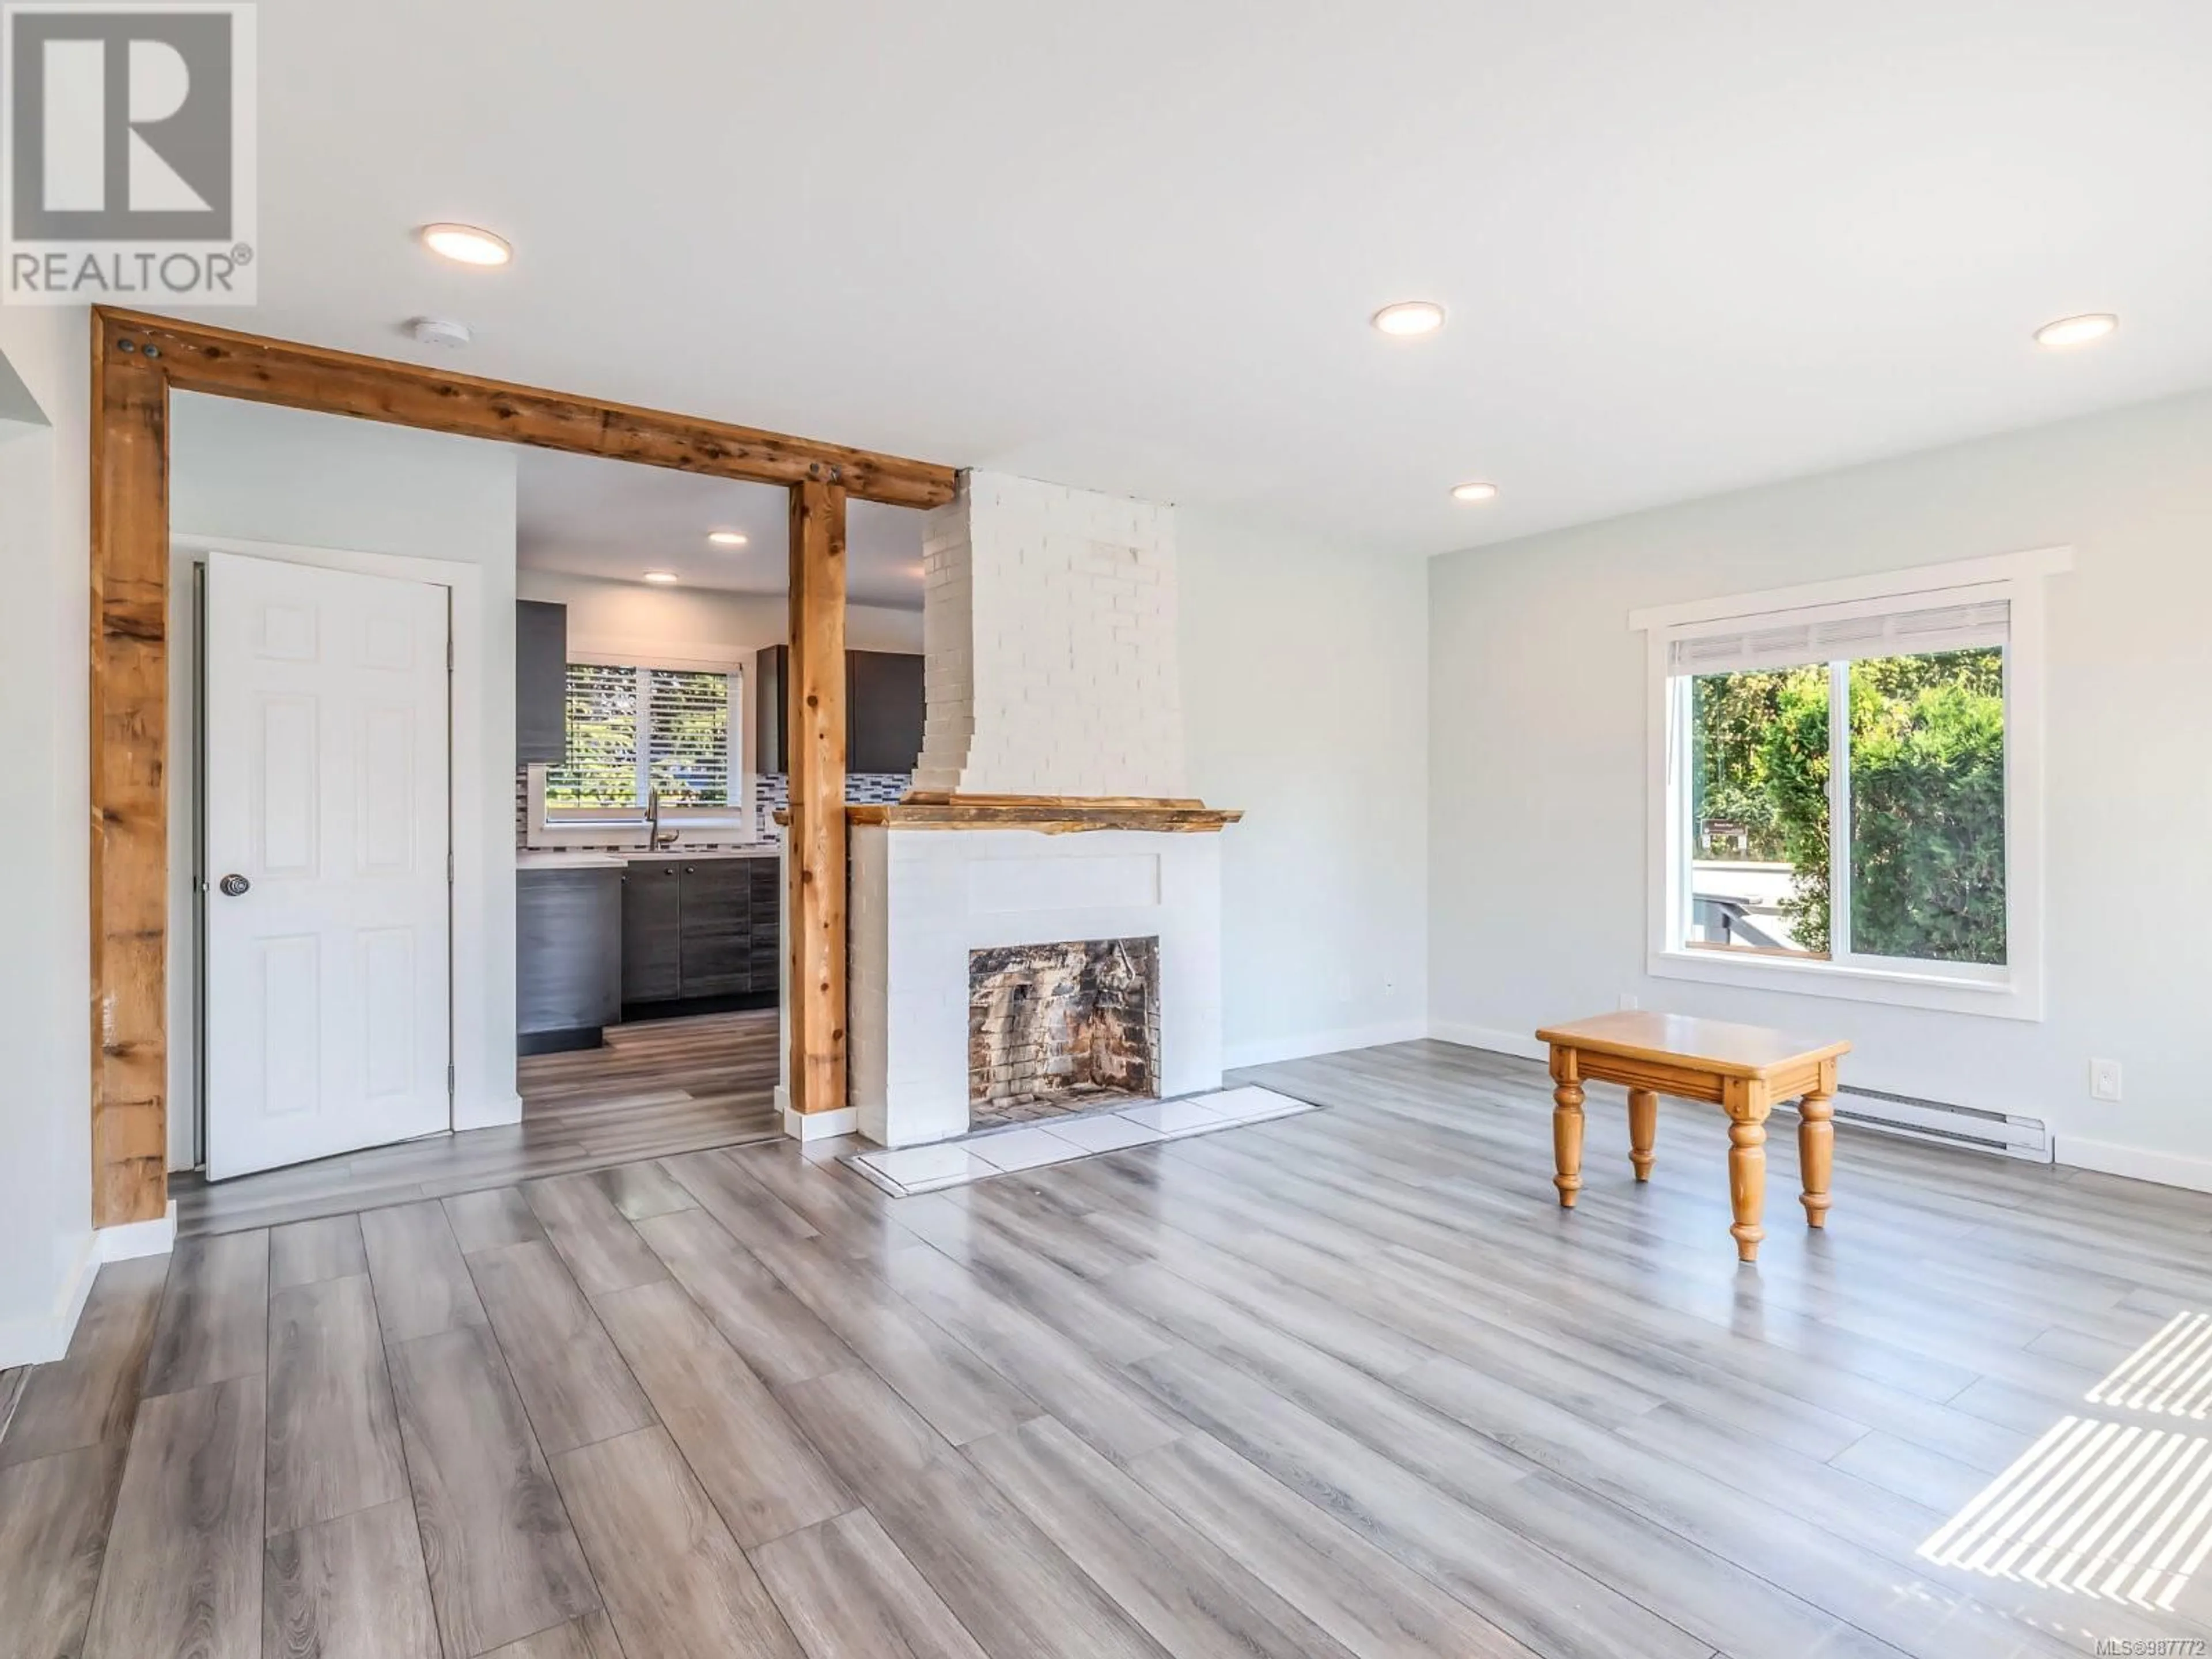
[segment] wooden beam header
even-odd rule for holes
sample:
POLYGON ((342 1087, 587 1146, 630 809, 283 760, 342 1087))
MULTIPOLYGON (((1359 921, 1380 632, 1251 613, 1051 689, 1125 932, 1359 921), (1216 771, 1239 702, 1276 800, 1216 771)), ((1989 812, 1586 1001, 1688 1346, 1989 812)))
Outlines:
POLYGON ((95 347, 99 360, 132 356, 162 374, 174 388, 787 487, 805 482, 838 484, 848 496, 901 507, 931 507, 954 498, 957 471, 945 466, 721 422, 613 404, 332 349, 275 340, 167 318, 95 307, 95 347))

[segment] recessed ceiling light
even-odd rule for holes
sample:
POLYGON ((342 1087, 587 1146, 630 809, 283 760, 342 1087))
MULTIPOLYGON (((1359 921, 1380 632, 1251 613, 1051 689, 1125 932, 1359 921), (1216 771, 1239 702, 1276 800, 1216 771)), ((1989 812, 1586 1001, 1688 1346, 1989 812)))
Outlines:
POLYGON ((719 546, 737 547, 746 545, 749 538, 745 534, 733 530, 719 529, 708 532, 707 538, 710 543, 719 546))
POLYGON ((647 583, 657 585, 671 585, 678 583, 680 578, 673 572, 655 570, 644 573, 642 580, 647 583))
POLYGON ((1482 481, 1471 481, 1455 485, 1450 493, 1455 500, 1467 503, 1484 502, 1494 499, 1498 494, 1498 487, 1492 483, 1482 481))
POLYGON ((1412 337, 1432 333, 1443 326, 1446 317, 1443 306, 1427 301, 1409 301, 1389 304, 1373 314, 1371 325, 1382 333, 1395 337, 1412 337))
POLYGON ((2113 332, 2118 326, 2118 317, 2111 313, 2088 313, 2060 319, 2044 325, 2033 334, 2036 343, 2047 348, 2062 348, 2086 343, 2103 337, 2113 332))
POLYGON ((482 228, 458 223, 442 222, 424 226, 418 234, 422 243, 433 252, 458 263, 478 266, 497 266, 507 264, 512 257, 512 246, 503 239, 482 228))

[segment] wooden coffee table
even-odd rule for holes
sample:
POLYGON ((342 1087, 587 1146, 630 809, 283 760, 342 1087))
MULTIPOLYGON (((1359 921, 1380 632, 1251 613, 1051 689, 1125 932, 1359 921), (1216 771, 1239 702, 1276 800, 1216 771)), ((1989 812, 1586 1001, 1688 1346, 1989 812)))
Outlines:
POLYGON ((1753 1262, 1763 1237, 1765 1121, 1775 1100, 1800 1097, 1799 1146, 1804 1187, 1802 1201, 1810 1227, 1823 1226, 1830 1200, 1837 1059, 1850 1048, 1848 1042, 1813 1042, 1765 1028, 1644 1011, 1626 1011, 1540 1030, 1535 1036, 1548 1045, 1554 1091, 1555 1183, 1562 1206, 1573 1208, 1580 1188, 1585 1081, 1616 1082, 1627 1087, 1632 1163, 1638 1182, 1648 1180, 1654 1161, 1658 1094, 1717 1103, 1729 1118, 1729 1182, 1739 1259, 1753 1262))

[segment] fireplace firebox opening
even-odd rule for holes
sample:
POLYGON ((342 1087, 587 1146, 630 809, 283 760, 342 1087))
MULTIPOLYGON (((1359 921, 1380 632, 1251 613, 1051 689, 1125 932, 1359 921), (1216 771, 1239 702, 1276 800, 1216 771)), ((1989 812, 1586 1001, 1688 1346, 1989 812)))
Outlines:
POLYGON ((1159 1024, 1158 942, 1157 937, 1066 942, 980 949, 969 952, 969 1108, 971 1128, 990 1127, 1158 1097, 1159 1024))

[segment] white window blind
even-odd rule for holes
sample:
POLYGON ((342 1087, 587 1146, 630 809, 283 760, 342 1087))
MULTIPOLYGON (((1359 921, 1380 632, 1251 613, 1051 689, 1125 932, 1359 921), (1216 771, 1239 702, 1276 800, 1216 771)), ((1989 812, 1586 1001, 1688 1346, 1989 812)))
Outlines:
POLYGON ((699 806, 726 805, 730 801, 729 682, 726 674, 647 668, 641 671, 647 714, 646 750, 648 788, 657 790, 667 805, 699 806))
POLYGON ((706 672, 572 662, 566 673, 567 758, 547 770, 545 799, 549 810, 580 812, 641 812, 655 790, 668 807, 718 807, 730 805, 736 762, 732 752, 730 719, 731 676, 706 672))
POLYGON ((549 807, 565 810, 633 808, 638 802, 640 711, 635 669, 574 662, 568 665, 565 684, 566 759, 547 769, 546 798, 549 807))
POLYGON ((2009 635, 2009 602, 2002 599, 1963 599, 1954 602, 1884 610, 1856 607, 1790 620, 1778 617, 1746 618, 1735 623, 1702 624, 1670 640, 1668 671, 1674 675, 1697 675, 1784 668, 1835 660, 1929 653, 2005 646, 2009 635))

